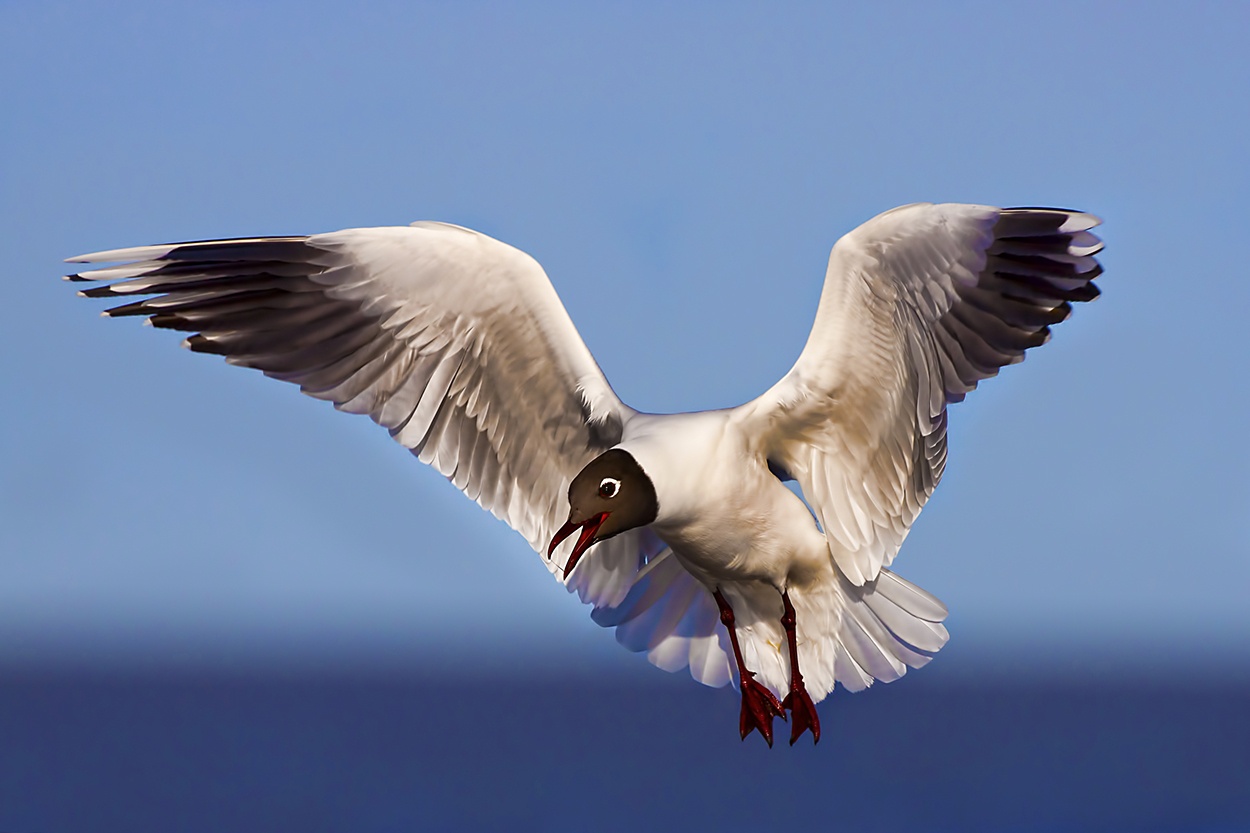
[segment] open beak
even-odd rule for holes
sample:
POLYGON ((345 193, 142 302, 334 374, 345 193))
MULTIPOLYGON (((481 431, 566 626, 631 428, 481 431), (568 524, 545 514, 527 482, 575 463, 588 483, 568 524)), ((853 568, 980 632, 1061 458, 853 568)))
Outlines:
POLYGON ((550 559, 557 546, 572 534, 576 530, 580 528, 581 533, 564 568, 566 578, 571 573, 583 554, 595 541, 596 534, 608 516, 609 512, 601 512, 578 524, 570 520, 557 531, 550 544, 547 555, 550 559))

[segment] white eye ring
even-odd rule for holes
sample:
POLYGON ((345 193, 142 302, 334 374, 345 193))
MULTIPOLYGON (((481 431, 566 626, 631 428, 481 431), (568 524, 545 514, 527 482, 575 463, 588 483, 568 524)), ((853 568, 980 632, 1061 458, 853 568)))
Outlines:
POLYGON ((601 481, 598 491, 598 495, 602 498, 609 499, 613 498, 619 494, 621 484, 617 478, 607 477, 601 481))

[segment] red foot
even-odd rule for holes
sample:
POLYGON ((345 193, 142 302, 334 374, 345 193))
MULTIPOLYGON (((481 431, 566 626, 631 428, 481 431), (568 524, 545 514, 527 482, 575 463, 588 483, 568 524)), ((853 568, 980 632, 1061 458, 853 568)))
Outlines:
POLYGON ((818 743, 820 736, 820 727, 818 715, 813 702, 805 687, 799 667, 796 624, 796 613, 787 592, 782 591, 783 613, 781 623, 786 633, 788 649, 790 657, 791 687, 790 693, 784 699, 783 706, 792 712, 792 732, 790 741, 791 747, 805 730, 810 730, 813 736, 813 744, 818 743))
POLYGON ((749 676, 743 677, 741 681, 742 704, 740 718, 740 735, 743 740, 754 730, 758 729, 771 749, 773 741, 772 721, 774 717, 786 718, 782 705, 768 689, 753 679, 754 674, 748 672, 749 676))
POLYGON ((820 736, 820 722, 815 706, 805 687, 800 680, 798 687, 789 693, 782 702, 783 708, 790 710, 792 718, 791 724, 792 728, 790 742, 792 747, 805 730, 810 730, 813 737, 813 744, 818 743, 820 736))

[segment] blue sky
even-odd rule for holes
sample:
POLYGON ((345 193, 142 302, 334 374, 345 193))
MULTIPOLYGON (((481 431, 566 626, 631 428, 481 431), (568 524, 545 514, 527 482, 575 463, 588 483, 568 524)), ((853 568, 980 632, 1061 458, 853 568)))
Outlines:
POLYGON ((177 349, 177 336, 98 317, 101 308, 58 280, 62 257, 96 249, 208 237, 297 233, 436 218, 473 226, 531 252, 546 268, 584 337, 623 399, 639 409, 666 411, 728 406, 753 398, 787 370, 807 337, 829 248, 839 235, 887 207, 920 200, 1078 207, 1105 217, 1104 297, 1058 329, 1052 342, 954 408, 948 474, 895 563, 898 571, 948 602, 953 640, 943 657, 1105 657, 1180 672, 1246 669, 1250 611, 1250 462, 1246 327, 1250 296, 1244 259, 1249 15, 1240 4, 878 4, 858 9, 795 5, 371 4, 359 9, 318 3, 119 5, 43 2, 0 6, 0 210, 7 296, 0 315, 5 401, 0 447, 0 657, 162 663, 316 661, 536 663, 648 673, 555 584, 524 542, 415 461, 367 420, 349 417, 256 374, 177 349))

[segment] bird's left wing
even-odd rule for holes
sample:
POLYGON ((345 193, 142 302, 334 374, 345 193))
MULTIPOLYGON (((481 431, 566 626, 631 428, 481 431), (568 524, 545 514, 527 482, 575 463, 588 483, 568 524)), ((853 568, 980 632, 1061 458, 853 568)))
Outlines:
POLYGON ((816 512, 839 570, 857 586, 873 580, 893 559, 911 525, 941 477, 946 459, 946 406, 1048 339, 1050 327, 1069 316, 1071 302, 1092 300, 1099 292, 1091 281, 1102 271, 1093 256, 1103 245, 1089 230, 1100 222, 1093 215, 1058 209, 1000 209, 986 206, 915 204, 887 211, 844 236, 833 249, 815 322, 806 346, 791 371, 762 396, 739 409, 772 467, 793 474, 816 512))
MULTIPOLYGON (((531 256, 480 233, 443 223, 417 223, 410 227, 355 229, 309 236, 222 240, 104 251, 69 259, 75 262, 126 262, 69 276, 71 280, 108 282, 80 294, 130 301, 107 311, 110 316, 145 316, 153 326, 194 333, 183 343, 193 351, 224 355, 230 363, 259 369, 345 411, 367 415, 471 498, 513 527, 541 553, 567 514, 566 493, 571 478, 592 458, 619 441, 623 420, 632 412, 615 395, 575 328, 544 271, 531 256)), ((638 536, 625 534, 604 543, 566 582, 589 602, 611 606, 623 600, 644 560, 638 536)), ((571 543, 547 563, 560 577, 571 543)))

